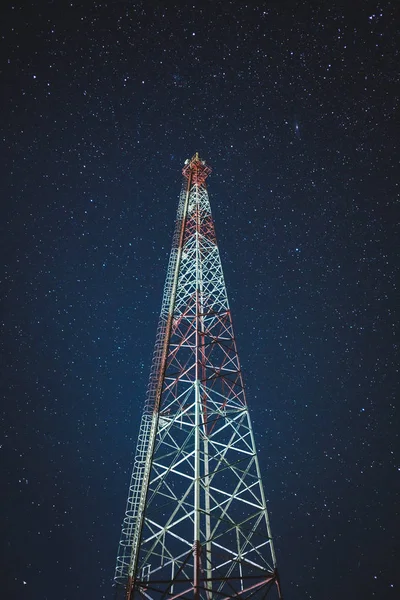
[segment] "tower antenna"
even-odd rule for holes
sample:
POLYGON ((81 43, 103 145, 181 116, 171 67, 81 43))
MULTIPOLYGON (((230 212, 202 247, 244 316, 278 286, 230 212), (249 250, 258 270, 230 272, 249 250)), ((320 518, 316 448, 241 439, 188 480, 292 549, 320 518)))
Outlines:
POLYGON ((140 425, 134 464, 116 564, 115 579, 118 594, 126 600, 222 600, 235 599, 245 600, 282 599, 263 485, 245 393, 230 311, 206 184, 211 168, 196 154, 184 164, 183 179, 163 297, 147 394, 140 425))

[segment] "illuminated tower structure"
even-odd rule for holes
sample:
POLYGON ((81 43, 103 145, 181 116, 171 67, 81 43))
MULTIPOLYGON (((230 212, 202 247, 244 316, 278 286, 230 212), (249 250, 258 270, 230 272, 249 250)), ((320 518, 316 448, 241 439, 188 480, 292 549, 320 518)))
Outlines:
POLYGON ((141 422, 115 572, 117 594, 129 600, 135 598, 161 600, 168 599, 209 600, 282 598, 259 464, 243 384, 241 370, 205 180, 212 169, 196 155, 183 168, 183 180, 155 345, 148 390, 141 422))

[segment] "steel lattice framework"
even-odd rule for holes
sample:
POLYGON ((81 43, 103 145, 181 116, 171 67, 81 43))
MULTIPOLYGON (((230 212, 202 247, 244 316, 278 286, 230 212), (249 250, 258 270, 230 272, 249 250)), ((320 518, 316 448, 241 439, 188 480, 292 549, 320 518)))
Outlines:
POLYGON ((136 597, 146 599, 184 599, 225 600, 229 598, 256 599, 271 597, 282 599, 260 471, 244 389, 226 290, 205 181, 211 170, 196 154, 183 168, 184 181, 180 198, 147 395, 140 430, 116 566, 115 581, 127 600, 136 597))

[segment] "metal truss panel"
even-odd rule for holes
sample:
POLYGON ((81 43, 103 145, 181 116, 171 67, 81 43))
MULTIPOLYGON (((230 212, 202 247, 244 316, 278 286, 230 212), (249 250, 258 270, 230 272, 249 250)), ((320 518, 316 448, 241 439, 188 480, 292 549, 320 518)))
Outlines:
POLYGON ((281 598, 275 556, 251 423, 248 411, 231 316, 205 181, 210 169, 197 155, 183 168, 184 183, 179 203, 172 249, 167 275, 147 397, 143 413, 114 579, 128 600, 136 596, 144 599, 189 598, 206 600, 236 598, 246 599, 281 598))

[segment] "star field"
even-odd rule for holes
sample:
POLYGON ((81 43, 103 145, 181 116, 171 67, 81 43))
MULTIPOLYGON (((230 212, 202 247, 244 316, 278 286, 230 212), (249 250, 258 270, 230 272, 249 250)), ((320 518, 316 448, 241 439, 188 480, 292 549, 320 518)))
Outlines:
POLYGON ((2 8, 1 31, 2 273, 1 352, 2 563, 4 598, 29 600, 113 598, 112 579, 140 415, 144 399, 170 247, 184 160, 197 152, 214 168, 208 186, 269 508, 284 597, 297 600, 372 598, 392 600, 398 596, 399 419, 396 410, 399 383, 398 338, 399 273, 398 80, 399 42, 397 5, 393 2, 240 2, 223 0, 191 2, 67 2, 9 3, 2 8))

